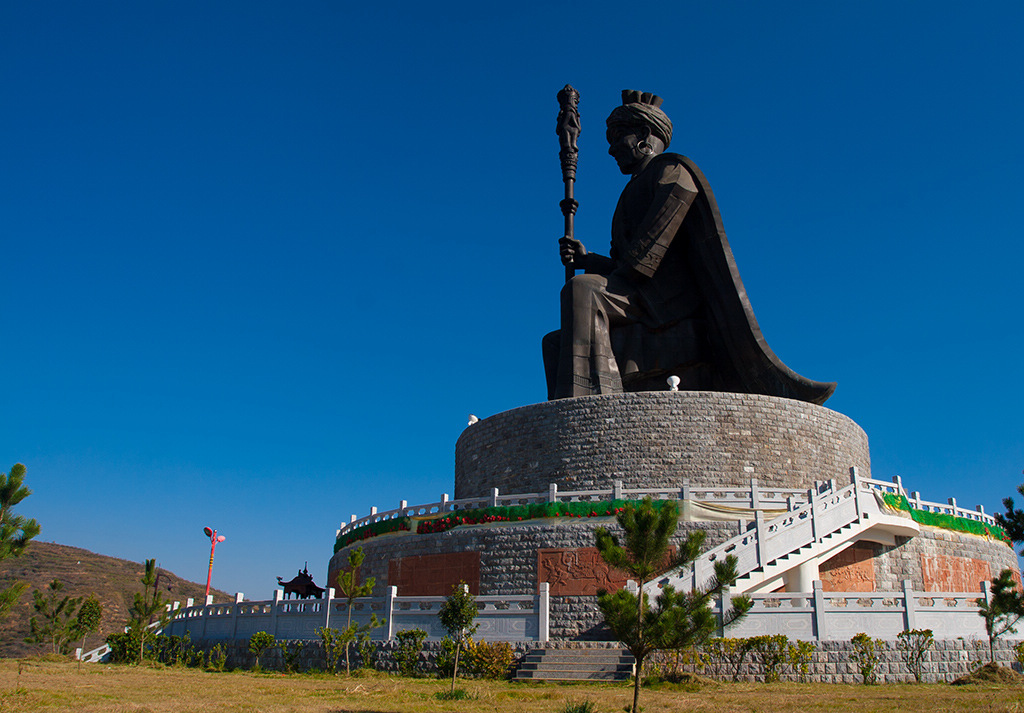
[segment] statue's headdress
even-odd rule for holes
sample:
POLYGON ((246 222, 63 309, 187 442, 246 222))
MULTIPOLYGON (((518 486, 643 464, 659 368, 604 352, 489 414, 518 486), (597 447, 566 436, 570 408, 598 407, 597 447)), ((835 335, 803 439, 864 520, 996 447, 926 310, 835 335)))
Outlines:
POLYGON ((618 125, 632 126, 643 124, 650 126, 654 134, 662 140, 667 148, 671 140, 672 132, 672 122, 660 108, 663 101, 661 97, 648 92, 642 92, 635 90, 622 90, 622 106, 615 108, 606 121, 608 128, 618 125))

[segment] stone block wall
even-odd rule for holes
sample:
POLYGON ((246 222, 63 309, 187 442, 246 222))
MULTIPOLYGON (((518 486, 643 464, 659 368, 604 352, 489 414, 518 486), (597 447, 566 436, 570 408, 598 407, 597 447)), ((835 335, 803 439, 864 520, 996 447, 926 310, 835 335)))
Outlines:
MULTIPOLYGON (((924 657, 923 682, 951 682, 989 661, 988 641, 979 639, 936 640, 924 657)), ((860 671, 852 657, 853 645, 848 641, 826 641, 817 643, 816 651, 812 655, 806 680, 823 683, 858 684, 864 682, 860 671)), ((740 666, 738 674, 734 665, 715 659, 706 666, 684 665, 681 670, 720 680, 764 681, 764 670, 761 664, 750 660, 749 654, 747 661, 740 666)), ((876 671, 878 683, 908 683, 917 680, 893 641, 886 641, 878 653, 879 661, 876 671)), ((663 670, 673 670, 675 663, 675 652, 659 652, 651 657, 645 667, 647 673, 663 670)), ((1016 641, 996 641, 995 660, 1002 665, 1020 667, 1016 662, 1013 646, 1016 641)), ((801 681, 801 676, 788 665, 781 668, 783 681, 801 681)))
POLYGON ((466 428, 456 444, 455 498, 486 496, 493 487, 504 493, 546 492, 551 482, 563 491, 611 488, 613 480, 622 480, 625 487, 677 487, 685 480, 700 486, 746 486, 753 477, 769 487, 808 488, 817 480, 848 477, 850 467, 858 467, 863 476, 870 477, 869 441, 861 428, 848 417, 818 405, 777 397, 728 393, 667 391, 613 394, 545 402, 502 412, 466 428))
MULTIPOLYGON (((539 577, 543 555, 554 550, 568 550, 581 553, 574 558, 579 566, 579 559, 594 547, 594 529, 602 524, 621 537, 621 529, 612 517, 567 519, 465 526, 447 532, 421 535, 406 533, 376 537, 340 550, 331 561, 331 578, 343 566, 352 547, 362 546, 366 556, 361 571, 362 577, 375 577, 375 595, 382 595, 388 586, 398 584, 390 579, 392 573, 405 568, 406 562, 422 565, 431 558, 443 559, 457 553, 460 558, 479 557, 479 581, 466 581, 474 593, 485 596, 537 593, 539 577)), ((600 621, 594 594, 581 595, 552 581, 550 632, 551 638, 592 638, 600 634, 593 629, 600 621)), ((433 573, 434 578, 408 579, 398 592, 399 596, 430 595, 442 591, 447 595, 458 581, 442 581, 435 577, 453 576, 454 568, 424 567, 423 573, 433 573)), ((713 547, 738 533, 739 524, 732 522, 681 523, 673 541, 676 546, 691 530, 700 529, 707 531, 706 547, 713 547)), ((595 578, 595 589, 603 584, 595 578)))
MULTIPOLYGON (((924 682, 951 682, 989 660, 988 641, 973 639, 936 640, 924 659, 924 682)), ((863 679, 851 656, 852 646, 848 641, 819 642, 810 662, 806 680, 824 683, 859 684, 863 679)), ((735 667, 727 662, 712 660, 706 666, 684 665, 679 669, 719 680, 764 681, 763 666, 749 659, 739 667, 738 675, 735 667)), ((915 681, 914 676, 892 641, 887 641, 879 652, 879 663, 876 671, 879 683, 902 683, 915 681)), ((254 662, 246 641, 193 641, 195 648, 207 652, 218 644, 227 651, 227 668, 250 668, 254 662)), ((577 641, 536 644, 525 642, 510 642, 516 662, 533 649, 590 648, 619 648, 618 643, 577 641)), ((306 642, 297 664, 298 671, 322 670, 327 666, 320 641, 306 642)), ((398 673, 398 665, 394 655, 397 642, 377 642, 374 658, 374 669, 398 673)), ((645 669, 646 674, 675 670, 676 652, 657 652, 647 659, 645 669)), ((440 642, 425 642, 419 661, 418 670, 423 673, 436 673, 436 660, 440 642)), ((996 662, 1019 669, 1012 646, 1017 642, 999 640, 995 646, 996 662)), ((280 650, 275 648, 266 652, 261 659, 263 669, 282 670, 283 663, 280 650)), ((799 681, 802 677, 789 666, 782 666, 781 680, 799 681)), ((353 668, 360 664, 358 655, 353 648, 352 657, 353 668)))

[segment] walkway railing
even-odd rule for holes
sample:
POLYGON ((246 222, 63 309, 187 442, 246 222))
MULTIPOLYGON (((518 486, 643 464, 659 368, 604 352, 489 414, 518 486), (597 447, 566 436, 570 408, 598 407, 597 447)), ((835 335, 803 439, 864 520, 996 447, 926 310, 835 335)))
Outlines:
MULTIPOLYGON (((333 589, 328 589, 325 599, 285 600, 278 589, 272 601, 246 602, 240 592, 233 603, 195 605, 190 599, 184 608, 175 608, 172 620, 164 630, 164 634, 180 636, 188 632, 192 639, 215 640, 247 639, 260 630, 269 632, 279 639, 318 639, 317 629, 324 627, 342 629, 348 624, 348 600, 335 598, 333 589)), ((477 596, 476 640, 517 641, 548 641, 549 584, 541 583, 538 595, 477 596)), ((414 628, 426 630, 430 639, 439 639, 447 634, 437 617, 445 596, 397 596, 397 587, 390 586, 384 596, 355 599, 352 606, 352 621, 361 625, 369 623, 373 614, 385 625, 374 630, 371 639, 392 640, 397 631, 414 628)))
MULTIPOLYGON (((398 508, 379 512, 374 505, 369 515, 358 519, 353 513, 349 523, 342 523, 336 532, 337 536, 361 526, 398 518, 440 515, 456 511, 490 507, 562 502, 600 502, 616 499, 638 500, 648 496, 654 499, 692 500, 712 505, 753 509, 790 509, 808 502, 815 493, 820 494, 834 488, 836 481, 816 481, 814 489, 792 489, 771 487, 759 483, 757 479, 751 479, 748 487, 705 487, 691 486, 686 480, 678 488, 624 488, 621 480, 614 481, 611 488, 590 490, 560 491, 556 484, 551 484, 547 492, 503 495, 494 487, 488 496, 453 500, 445 493, 437 502, 409 506, 406 500, 401 500, 398 508)), ((986 513, 980 504, 973 510, 959 507, 953 497, 944 504, 922 500, 919 492, 908 493, 904 490, 900 476, 896 476, 890 482, 864 478, 860 479, 879 492, 906 496, 913 508, 936 513, 942 513, 995 525, 994 517, 986 513)))

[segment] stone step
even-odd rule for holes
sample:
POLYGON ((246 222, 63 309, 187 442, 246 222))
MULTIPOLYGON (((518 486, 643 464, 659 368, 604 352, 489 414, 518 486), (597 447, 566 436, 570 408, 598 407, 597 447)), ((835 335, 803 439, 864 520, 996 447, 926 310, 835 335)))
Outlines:
POLYGON ((633 662, 613 662, 596 664, 582 663, 578 663, 570 661, 558 662, 551 662, 540 661, 536 662, 523 662, 519 664, 520 670, 528 670, 532 671, 541 670, 551 671, 560 670, 572 671, 572 670, 605 671, 618 671, 622 670, 631 671, 633 666, 633 662))
POLYGON ((611 681, 631 679, 634 660, 628 652, 620 649, 535 649, 522 658, 515 674, 517 679, 546 680, 606 680, 611 681))
POLYGON ((572 664, 590 665, 625 664, 633 665, 633 656, 623 656, 616 654, 608 656, 574 656, 570 655, 548 656, 538 656, 534 654, 528 654, 521 659, 522 664, 534 664, 544 662, 549 662, 553 665, 569 663, 572 664))

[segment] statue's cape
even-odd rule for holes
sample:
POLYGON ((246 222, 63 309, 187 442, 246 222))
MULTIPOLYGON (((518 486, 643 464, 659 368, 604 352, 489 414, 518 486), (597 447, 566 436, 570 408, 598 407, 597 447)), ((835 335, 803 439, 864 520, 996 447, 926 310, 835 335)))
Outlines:
POLYGON ((748 298, 723 227, 720 213, 711 188, 701 170, 688 157, 678 156, 701 190, 691 206, 684 229, 688 230, 694 255, 693 269, 706 305, 711 346, 716 356, 716 387, 723 391, 763 394, 796 399, 817 404, 823 404, 836 389, 835 382, 818 382, 799 375, 783 363, 770 348, 762 334, 748 298))

